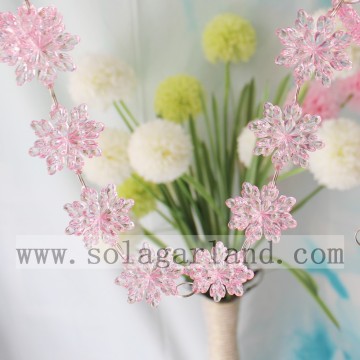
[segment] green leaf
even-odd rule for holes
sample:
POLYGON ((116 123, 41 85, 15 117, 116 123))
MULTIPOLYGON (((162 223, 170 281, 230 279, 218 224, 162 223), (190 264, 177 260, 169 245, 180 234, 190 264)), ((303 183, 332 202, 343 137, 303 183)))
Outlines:
POLYGON ((297 211, 301 208, 310 200, 323 189, 326 188, 322 185, 320 185, 308 195, 297 204, 294 206, 291 212, 293 213, 297 211))
MULTIPOLYGON (((236 148, 237 150, 237 140, 242 130, 242 123, 246 123, 241 119, 245 118, 244 109, 245 105, 247 102, 249 87, 247 83, 241 91, 238 102, 237 109, 235 115, 234 128, 232 132, 232 137, 230 151, 230 160, 229 183, 229 189, 230 193, 232 192, 233 184, 235 176, 235 169, 238 162, 238 158, 236 148)), ((241 181, 243 175, 240 170, 239 176, 241 181)))
POLYGON ((218 107, 216 98, 213 94, 212 97, 212 109, 214 121, 215 135, 215 140, 216 148, 217 160, 220 167, 221 165, 221 161, 223 150, 221 139, 220 125, 218 111, 218 107))
POLYGON ((305 169, 300 167, 297 167, 289 171, 279 175, 277 181, 280 182, 288 178, 302 173, 306 171, 305 169))
POLYGON ((142 226, 143 231, 146 236, 155 244, 159 246, 161 248, 167 248, 168 246, 160 239, 150 231, 146 228, 142 226))
POLYGON ((310 86, 310 82, 308 81, 301 87, 298 98, 298 102, 301 106, 302 105, 307 94, 310 86))
POLYGON ((340 325, 338 321, 331 311, 319 295, 318 292, 318 286, 316 282, 310 274, 304 270, 292 268, 290 265, 283 261, 282 260, 282 265, 290 271, 293 275, 305 288, 314 299, 332 323, 340 330, 340 325))
POLYGON ((183 180, 193 186, 198 193, 203 197, 214 211, 221 217, 222 215, 221 211, 219 209, 214 200, 204 187, 197 179, 192 176, 188 174, 186 174, 182 176, 183 180))

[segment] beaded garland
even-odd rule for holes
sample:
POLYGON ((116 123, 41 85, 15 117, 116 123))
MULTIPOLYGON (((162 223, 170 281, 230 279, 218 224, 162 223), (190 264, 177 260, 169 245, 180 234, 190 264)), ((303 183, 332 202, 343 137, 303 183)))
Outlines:
MULTIPOLYGON (((229 262, 230 253, 220 240, 211 250, 198 250, 194 262, 187 266, 178 265, 174 260, 172 249, 161 249, 162 258, 167 265, 163 267, 155 263, 143 264, 135 260, 124 263, 123 270, 115 282, 128 290, 128 301, 132 303, 144 300, 155 307, 159 304, 162 295, 178 295, 179 280, 186 274, 192 281, 192 294, 208 292, 217 303, 227 294, 240 296, 244 294, 243 284, 254 277, 254 273, 245 264, 245 253, 249 246, 265 237, 269 241, 279 242, 282 231, 298 226, 290 213, 296 201, 293 197, 280 195, 276 183, 279 172, 290 161, 296 166, 307 167, 310 152, 320 149, 325 145, 317 137, 316 133, 321 122, 320 116, 313 114, 304 114, 298 101, 301 86, 313 77, 325 86, 330 86, 334 71, 348 70, 352 65, 345 50, 353 43, 360 45, 360 17, 351 5, 359 0, 334 0, 332 9, 316 20, 303 10, 299 10, 294 27, 279 29, 277 34, 284 48, 274 62, 293 69, 296 90, 293 102, 283 109, 270 103, 265 103, 263 119, 251 121, 249 128, 257 137, 254 155, 271 156, 275 171, 271 182, 260 189, 249 183, 243 183, 241 196, 225 201, 232 214, 228 227, 232 229, 245 230, 245 241, 243 247, 234 254, 236 261, 229 262), (343 22, 346 32, 336 30, 334 21, 336 16, 343 22)), ((76 174, 81 184, 80 200, 64 206, 71 220, 65 232, 70 235, 82 236, 86 247, 97 245, 100 239, 107 244, 115 247, 124 255, 117 241, 119 233, 131 230, 134 226, 128 214, 134 204, 134 200, 118 198, 115 185, 111 184, 99 191, 88 187, 81 174, 84 166, 84 158, 102 156, 97 140, 105 127, 102 123, 89 119, 87 107, 84 103, 69 111, 58 102, 54 89, 58 71, 74 71, 76 67, 68 53, 79 43, 79 37, 66 32, 62 16, 55 7, 50 6, 37 9, 27 0, 15 13, 5 12, 0 13, 0 61, 15 67, 16 81, 19 86, 36 78, 48 89, 53 102, 48 120, 32 121, 31 126, 38 138, 29 151, 30 155, 46 159, 48 173, 52 175, 66 167, 76 174)), ((155 249, 144 243, 143 249, 155 256, 155 249)))

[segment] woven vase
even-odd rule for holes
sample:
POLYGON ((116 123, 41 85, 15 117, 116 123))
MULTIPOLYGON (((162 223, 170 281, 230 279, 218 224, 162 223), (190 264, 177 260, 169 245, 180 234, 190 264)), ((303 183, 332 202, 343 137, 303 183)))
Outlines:
POLYGON ((217 303, 210 299, 204 298, 203 301, 203 306, 208 332, 208 360, 239 360, 239 355, 237 335, 239 308, 240 301, 238 297, 229 302, 223 302, 217 303))

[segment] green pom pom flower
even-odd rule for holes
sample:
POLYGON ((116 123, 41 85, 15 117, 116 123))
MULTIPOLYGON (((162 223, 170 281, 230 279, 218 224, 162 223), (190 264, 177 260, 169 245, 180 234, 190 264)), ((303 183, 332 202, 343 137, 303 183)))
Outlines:
POLYGON ((202 92, 202 87, 199 81, 194 77, 186 75, 178 75, 169 77, 166 79, 158 86, 155 97, 155 111, 158 116, 164 119, 179 123, 183 122, 191 118, 195 118, 202 110, 201 96, 202 92))
POLYGON ((214 63, 219 61, 227 63, 228 62, 248 61, 254 53, 256 48, 256 33, 250 22, 234 14, 223 14, 217 16, 207 25, 203 34, 203 47, 206 57, 210 62, 214 63))
POLYGON ((133 175, 133 177, 130 177, 117 187, 117 190, 119 197, 129 198, 134 200, 136 205, 132 208, 132 212, 138 219, 148 214, 156 209, 156 200, 152 194, 148 191, 147 191, 145 187, 141 185, 142 181, 146 186, 151 188, 153 192, 157 191, 156 185, 152 184, 154 183, 147 182, 137 175, 133 175))

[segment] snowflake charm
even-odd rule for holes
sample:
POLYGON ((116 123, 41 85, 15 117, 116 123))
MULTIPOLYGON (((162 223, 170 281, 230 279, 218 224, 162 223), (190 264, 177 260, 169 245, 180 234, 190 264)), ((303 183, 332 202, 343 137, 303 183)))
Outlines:
POLYGON ((176 281, 180 278, 183 273, 183 266, 179 265, 173 261, 173 253, 172 249, 160 249, 157 253, 149 244, 145 243, 139 253, 139 260, 132 256, 123 265, 124 268, 119 277, 116 278, 115 283, 128 289, 128 301, 130 304, 144 300, 153 307, 157 307, 159 305, 162 293, 166 295, 178 295, 177 287, 178 285, 176 281))
POLYGON ((134 228, 134 224, 128 216, 129 210, 134 206, 134 200, 119 198, 117 194, 115 185, 109 185, 100 191, 99 195, 95 189, 84 187, 82 189, 80 201, 76 201, 67 204, 63 207, 71 218, 69 225, 66 229, 66 235, 72 235, 83 236, 84 244, 89 248, 94 245, 98 244, 100 238, 105 243, 114 246, 118 239, 119 233, 129 231, 134 228))
MULTIPOLYGON (((337 13, 347 32, 351 35, 352 39, 352 40, 355 44, 360 45, 360 17, 358 13, 356 11, 351 5, 343 3, 339 8, 337 13)), ((340 0, 336 0, 332 2, 334 7, 338 6, 339 1, 340 0)))
POLYGON ((9 12, 0 13, 0 61, 16 67, 16 76, 17 84, 21 85, 32 80, 37 75, 39 80, 46 86, 51 86, 54 82, 57 76, 56 71, 74 71, 75 67, 70 56, 66 53, 75 47, 79 41, 79 37, 70 34, 64 31, 65 28, 62 20, 62 16, 55 7, 45 7, 37 9, 33 6, 28 9, 26 4, 18 8, 17 15, 9 12))
POLYGON ((279 198, 279 191, 273 182, 262 187, 261 193, 256 186, 249 183, 243 183, 241 196, 235 198, 231 198, 226 201, 226 205, 231 209, 232 216, 228 225, 230 229, 245 230, 246 241, 253 243, 261 239, 264 234, 266 240, 275 242, 279 242, 282 231, 291 228, 295 228, 297 224, 290 212, 296 202, 295 198, 282 195, 279 198))
POLYGON ((294 28, 278 29, 277 34, 281 42, 285 47, 275 61, 276 64, 288 67, 294 67, 294 76, 298 86, 309 80, 314 73, 316 79, 321 81, 323 85, 330 87, 333 70, 341 71, 351 68, 351 62, 346 52, 346 48, 350 45, 351 40, 351 36, 345 32, 341 31, 334 31, 334 22, 333 18, 325 16, 320 16, 316 23, 313 18, 303 10, 299 10, 297 19, 294 28))
POLYGON ((254 277, 254 273, 244 265, 244 259, 243 252, 230 251, 225 247, 223 243, 219 241, 216 246, 212 248, 211 253, 207 250, 201 250, 197 249, 194 261, 186 268, 185 272, 193 281, 193 293, 205 293, 209 291, 211 297, 218 303, 227 293, 231 295, 242 296, 244 292, 243 284, 254 277))
POLYGON ((259 139, 254 150, 254 154, 267 156, 273 153, 272 157, 272 161, 277 170, 281 170, 290 160, 295 165, 299 165, 304 168, 308 166, 309 156, 308 151, 313 152, 324 147, 324 143, 317 138, 316 133, 321 122, 320 116, 312 115, 306 115, 302 116, 302 108, 297 104, 289 105, 285 106, 284 111, 270 103, 264 104, 264 118, 260 120, 254 120, 249 125, 249 129, 252 130, 259 139))
POLYGON ((53 106, 50 113, 50 120, 32 121, 31 126, 35 132, 39 139, 35 141, 34 145, 29 151, 30 156, 38 156, 41 158, 46 158, 48 173, 52 175, 61 170, 66 166, 75 173, 80 174, 84 165, 84 157, 91 158, 95 156, 101 156, 101 151, 96 140, 105 127, 102 123, 88 119, 87 105, 83 104, 75 108, 69 113, 62 105, 53 106))

